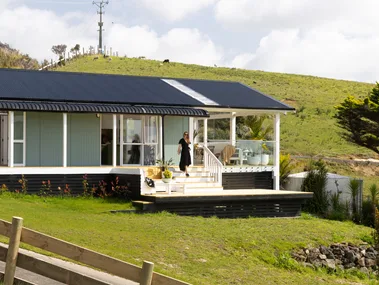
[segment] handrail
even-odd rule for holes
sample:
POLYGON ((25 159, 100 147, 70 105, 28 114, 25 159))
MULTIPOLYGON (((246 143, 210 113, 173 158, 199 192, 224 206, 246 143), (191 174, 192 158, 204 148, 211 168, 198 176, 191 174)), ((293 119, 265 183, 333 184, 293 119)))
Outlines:
POLYGON ((209 171, 211 175, 214 179, 214 182, 218 183, 222 186, 222 173, 223 165, 213 153, 207 146, 203 146, 204 154, 204 165, 205 169, 209 171))

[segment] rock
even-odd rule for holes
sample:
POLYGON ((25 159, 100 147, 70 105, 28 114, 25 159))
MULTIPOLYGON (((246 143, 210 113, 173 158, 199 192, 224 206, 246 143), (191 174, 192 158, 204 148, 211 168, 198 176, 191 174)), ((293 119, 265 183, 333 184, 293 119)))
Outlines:
POLYGON ((321 254, 322 254, 326 255, 329 251, 327 247, 323 246, 320 246, 320 250, 319 248, 321 254))
POLYGON ((327 258, 330 259, 335 259, 335 255, 331 252, 330 251, 327 255, 326 253, 327 258))
POLYGON ((293 253, 292 256, 293 258, 299 262, 305 262, 307 258, 305 258, 307 257, 300 254, 293 253))
POLYGON ((366 251, 367 250, 363 249, 359 252, 364 256, 365 256, 366 252, 366 251))
POLYGON ((326 255, 322 254, 321 253, 318 257, 320 258, 318 259, 325 260, 327 259, 326 255))
POLYGON ((332 259, 326 259, 326 263, 327 263, 326 267, 334 270, 336 269, 336 265, 334 260, 332 259))
POLYGON ((369 270, 365 267, 362 267, 359 269, 360 271, 361 272, 368 275, 369 274, 369 270))
POLYGON ((345 269, 349 269, 355 267, 355 264, 354 263, 350 263, 345 265, 344 266, 345 269))
POLYGON ((340 264, 341 265, 337 265, 337 268, 340 270, 344 270, 344 266, 340 264))
POLYGON ((372 247, 368 247, 370 248, 367 248, 366 252, 371 252, 375 254, 376 255, 379 253, 372 247))
POLYGON ((346 253, 345 251, 345 256, 347 260, 351 263, 354 263, 356 259, 356 256, 354 252, 352 251, 347 251, 346 253))
POLYGON ((310 252, 307 248, 305 251, 306 256, 307 254, 308 256, 310 252))
POLYGON ((363 257, 359 259, 358 260, 358 265, 362 267, 366 266, 365 263, 365 258, 363 257))
POLYGON ((334 248, 336 249, 332 249, 334 250, 332 251, 334 255, 341 256, 343 256, 344 253, 343 250, 342 250, 339 248, 334 248))
POLYGON ((376 266, 376 260, 368 258, 366 258, 365 261, 365 266, 367 267, 371 267, 376 266))
POLYGON ((312 263, 314 267, 319 268, 317 267, 322 267, 322 262, 318 260, 316 260, 312 263))
POLYGON ((368 252, 366 252, 365 257, 371 259, 376 259, 376 257, 375 253, 374 253, 370 251, 368 252))

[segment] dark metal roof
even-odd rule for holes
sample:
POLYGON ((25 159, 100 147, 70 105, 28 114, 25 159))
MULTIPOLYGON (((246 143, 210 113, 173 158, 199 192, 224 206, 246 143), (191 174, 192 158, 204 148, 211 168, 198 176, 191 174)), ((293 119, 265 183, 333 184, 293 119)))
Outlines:
POLYGON ((185 79, 172 79, 214 101, 217 105, 210 105, 192 97, 186 92, 167 83, 160 78, 154 77, 97 74, 41 71, 5 69, 0 69, 0 99, 4 100, 41 101, 74 102, 87 103, 91 102, 102 103, 118 103, 134 105, 172 106, 234 108, 279 110, 288 111, 295 109, 240 83, 232 82, 185 79))
POLYGON ((8 100, 4 101, 0 100, 0 110, 23 111, 35 111, 58 112, 68 112, 91 113, 107 113, 134 114, 157 115, 187 116, 196 117, 209 117, 208 112, 204 110, 185 107, 169 107, 145 105, 134 105, 134 106, 123 104, 112 104, 90 103, 64 102, 49 102, 27 101, 12 101, 8 100))

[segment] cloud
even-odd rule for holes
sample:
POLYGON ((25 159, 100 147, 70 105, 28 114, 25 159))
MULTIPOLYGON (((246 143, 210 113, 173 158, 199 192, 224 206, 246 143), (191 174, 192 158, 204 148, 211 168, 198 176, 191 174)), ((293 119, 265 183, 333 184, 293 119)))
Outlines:
POLYGON ((218 0, 138 0, 145 8, 151 11, 159 17, 163 21, 176 21, 181 20, 190 14, 197 12, 215 3, 218 0))
POLYGON ((10 2, 10 0, 1 0, 0 3, 0 14, 2 14, 2 13, 7 7, 10 2))
POLYGON ((379 56, 376 51, 379 49, 379 37, 352 39, 337 30, 321 28, 316 28, 303 33, 298 29, 274 30, 268 35, 261 39, 259 46, 253 53, 238 56, 232 61, 244 68, 288 73, 307 74, 335 78, 374 82, 378 79, 379 73, 379 66, 376 64, 379 60, 379 56))
MULTIPOLYGON (((36 58, 40 61, 57 57, 51 51, 52 46, 58 44, 66 44, 69 49, 78 43, 88 50, 90 45, 96 47, 98 43, 98 35, 96 31, 95 18, 97 14, 89 15, 77 12, 69 13, 59 16, 51 11, 20 7, 10 10, 5 10, 0 21, 0 39, 13 47, 36 58)), ((132 57, 144 56, 148 58, 161 60, 168 58, 173 61, 206 65, 220 64, 223 59, 223 50, 215 45, 209 37, 196 29, 172 29, 165 33, 160 35, 148 26, 134 26, 128 27, 121 24, 113 24, 105 27, 104 44, 108 48, 112 47, 113 51, 118 51, 120 56, 126 55, 132 57)), ((114 18, 108 14, 107 23, 113 22, 114 18)))

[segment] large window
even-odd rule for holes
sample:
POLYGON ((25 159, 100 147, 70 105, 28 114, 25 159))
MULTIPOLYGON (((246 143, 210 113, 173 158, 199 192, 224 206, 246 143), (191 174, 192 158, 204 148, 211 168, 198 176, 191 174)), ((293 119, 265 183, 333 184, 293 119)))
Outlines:
POLYGON ((123 165, 155 165, 158 143, 158 117, 156 116, 123 115, 121 117, 121 128, 122 132, 121 147, 121 160, 123 165))

